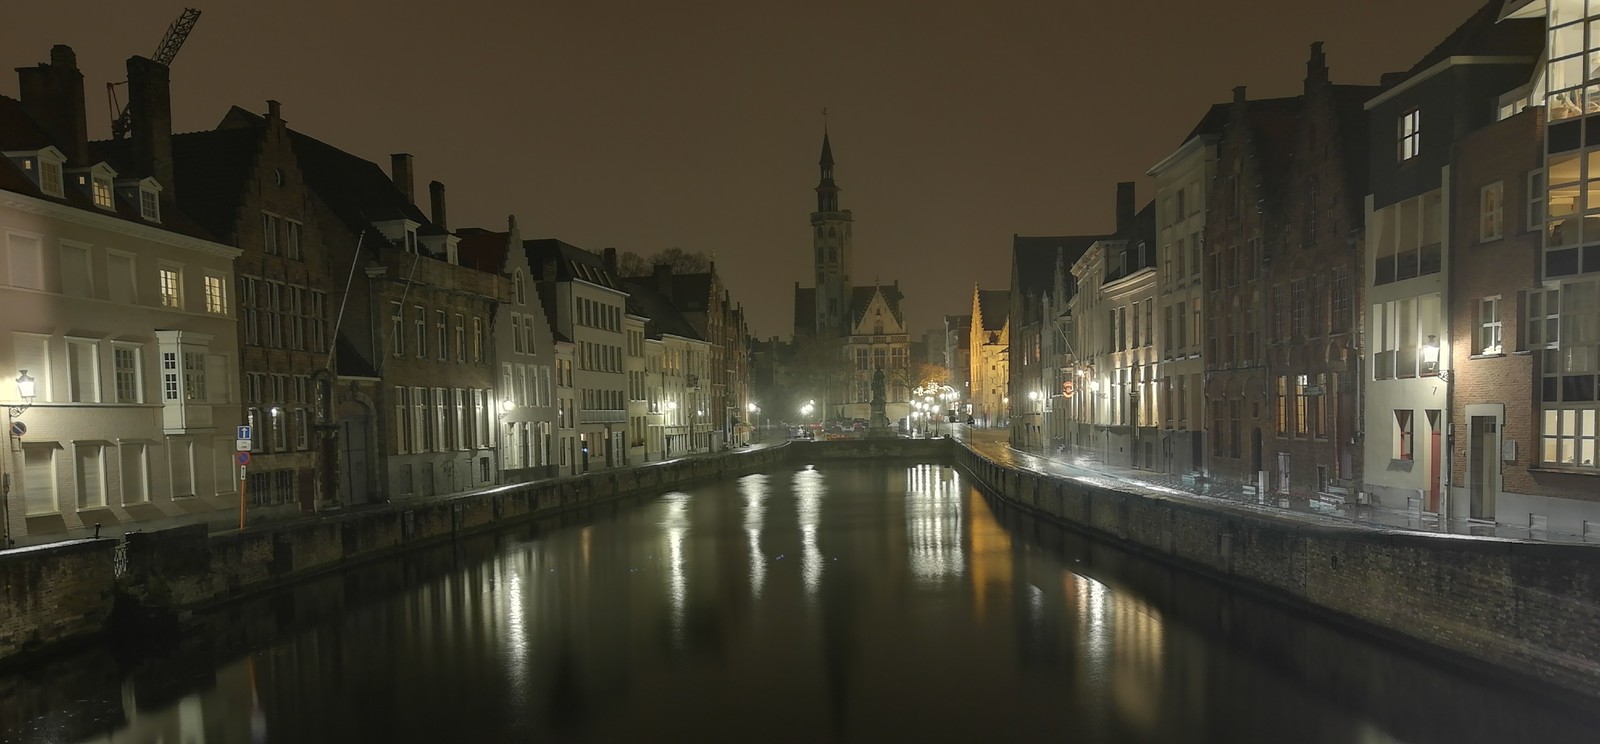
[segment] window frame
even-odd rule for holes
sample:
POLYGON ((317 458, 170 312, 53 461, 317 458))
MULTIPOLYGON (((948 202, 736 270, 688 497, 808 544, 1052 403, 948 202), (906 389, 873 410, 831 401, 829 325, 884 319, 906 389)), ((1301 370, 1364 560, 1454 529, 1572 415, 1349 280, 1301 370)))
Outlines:
POLYGON ((1485 243, 1502 239, 1504 235, 1504 181, 1496 181, 1480 187, 1479 210, 1479 243, 1485 243))
POLYGON ((1397 162, 1404 163, 1414 160, 1420 155, 1420 136, 1421 132, 1420 113, 1420 108, 1414 107, 1401 114, 1397 122, 1397 162))

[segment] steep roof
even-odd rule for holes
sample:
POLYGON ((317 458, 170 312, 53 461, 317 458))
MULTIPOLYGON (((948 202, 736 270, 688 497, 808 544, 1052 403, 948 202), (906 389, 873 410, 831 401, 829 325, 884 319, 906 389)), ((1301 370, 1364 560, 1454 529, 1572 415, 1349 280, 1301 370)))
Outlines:
POLYGON ((1219 136, 1225 127, 1228 119, 1230 103, 1218 103, 1211 106, 1191 131, 1184 138, 1179 144, 1180 146, 1197 137, 1206 135, 1219 136))
POLYGON ((713 275, 709 271, 690 274, 672 274, 672 298, 677 307, 686 312, 705 312, 708 308, 710 295, 713 284, 713 275))
MULTIPOLYGON (((64 165, 62 197, 45 194, 10 158, 0 157, 0 189, 70 206, 83 211, 159 228, 173 233, 215 242, 216 235, 190 217, 184 210, 182 204, 173 204, 164 199, 159 223, 151 223, 143 218, 138 204, 123 197, 120 189, 114 189, 113 210, 107 210, 94 205, 91 195, 72 181, 72 175, 65 170, 89 167, 104 161, 125 178, 130 168, 121 168, 91 148, 93 162, 83 163, 69 161, 64 165)), ((45 129, 38 124, 18 100, 0 95, 0 151, 37 151, 53 145, 64 153, 70 149, 53 142, 45 129)))
POLYGON ((655 289, 647 276, 643 281, 624 279, 624 287, 628 294, 626 302, 628 311, 646 318, 645 332, 647 337, 657 339, 670 335, 697 340, 704 340, 672 300, 655 289))
POLYGON ((897 284, 891 285, 879 285, 857 286, 851 288, 850 315, 852 328, 863 320, 874 296, 881 293, 890 310, 893 317, 897 323, 904 324, 900 303, 903 297, 897 284))
POLYGON ((1069 266, 1084 254, 1093 243, 1099 240, 1110 239, 1115 236, 1021 236, 1013 235, 1013 288, 1023 296, 1031 298, 1040 296, 1051 289, 1058 262, 1063 261, 1069 266))
POLYGON ((548 238, 524 240, 523 246, 528 258, 532 275, 537 279, 563 282, 578 280, 621 291, 621 280, 612 273, 601 256, 557 239, 548 238), (556 273, 554 277, 545 276, 545 264, 547 260, 554 262, 556 273))
POLYGON ((1010 290, 979 290, 979 310, 981 317, 983 331, 998 331, 1004 328, 1008 317, 1010 296, 1010 290))
POLYGON ((239 215, 238 211, 261 148, 261 138, 266 129, 262 127, 223 129, 174 135, 173 141, 174 176, 177 181, 178 202, 212 232, 231 241, 236 240, 234 234, 239 215))
POLYGON ((1490 56, 1533 57, 1541 54, 1545 41, 1545 23, 1543 19, 1515 19, 1499 20, 1501 8, 1505 5, 1504 0, 1489 0, 1408 70, 1395 84, 1428 69, 1451 56, 1490 56))

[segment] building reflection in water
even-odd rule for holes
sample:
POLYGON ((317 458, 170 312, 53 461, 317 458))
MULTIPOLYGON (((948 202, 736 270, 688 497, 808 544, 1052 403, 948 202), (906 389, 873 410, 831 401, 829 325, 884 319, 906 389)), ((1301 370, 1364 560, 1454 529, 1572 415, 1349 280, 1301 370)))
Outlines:
POLYGON ((976 623, 983 624, 990 610, 990 602, 1003 602, 1009 599, 1012 588, 1014 565, 1013 546, 1010 534, 998 523, 978 488, 967 488, 964 493, 970 540, 970 557, 974 615, 976 623), (997 596, 990 597, 991 587, 998 590, 997 596))
POLYGON ((739 487, 744 499, 744 527, 748 540, 750 580, 752 596, 759 599, 764 588, 766 573, 766 560, 760 544, 766 508, 767 490, 767 476, 762 473, 743 477, 739 482, 739 487))
POLYGON ((908 468, 906 472, 905 514, 908 560, 913 576, 922 582, 938 582, 948 578, 960 577, 966 570, 963 552, 963 531, 961 478, 952 468, 923 464, 908 468))

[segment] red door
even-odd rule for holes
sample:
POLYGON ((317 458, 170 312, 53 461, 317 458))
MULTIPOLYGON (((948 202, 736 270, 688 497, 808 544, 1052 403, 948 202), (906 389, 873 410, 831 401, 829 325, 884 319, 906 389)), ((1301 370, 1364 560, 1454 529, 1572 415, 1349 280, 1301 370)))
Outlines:
POLYGON ((1441 450, 1441 432, 1435 428, 1430 434, 1430 448, 1428 498, 1427 512, 1440 513, 1440 472, 1441 450))

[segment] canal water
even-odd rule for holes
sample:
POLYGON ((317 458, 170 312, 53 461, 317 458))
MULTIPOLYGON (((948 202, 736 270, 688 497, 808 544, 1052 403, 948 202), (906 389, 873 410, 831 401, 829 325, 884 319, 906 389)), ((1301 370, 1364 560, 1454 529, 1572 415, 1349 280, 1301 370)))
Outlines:
POLYGON ((1594 741, 1600 733, 1592 714, 1460 672, 1075 535, 990 501, 965 474, 939 464, 827 464, 710 484, 412 554, 225 608, 176 637, 87 650, 0 679, 0 728, 7 742, 202 742, 794 741, 1353 742, 1594 741))

